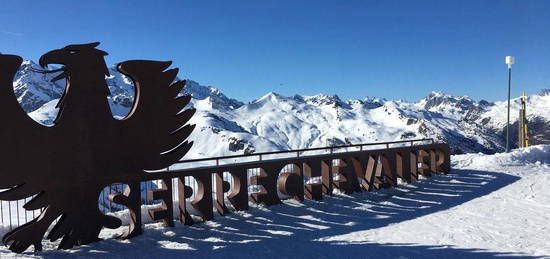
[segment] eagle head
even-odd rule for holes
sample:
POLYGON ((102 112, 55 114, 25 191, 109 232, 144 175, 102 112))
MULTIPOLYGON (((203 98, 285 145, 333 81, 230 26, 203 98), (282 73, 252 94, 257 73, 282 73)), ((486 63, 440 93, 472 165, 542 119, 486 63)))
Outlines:
POLYGON ((53 50, 40 57, 39 64, 44 68, 50 64, 56 64, 64 66, 51 72, 63 71, 64 72, 52 79, 52 81, 56 81, 74 74, 91 71, 102 71, 107 76, 109 76, 109 71, 103 57, 109 54, 96 48, 100 43, 95 41, 95 43, 83 44, 77 44, 69 45, 63 48, 53 50))

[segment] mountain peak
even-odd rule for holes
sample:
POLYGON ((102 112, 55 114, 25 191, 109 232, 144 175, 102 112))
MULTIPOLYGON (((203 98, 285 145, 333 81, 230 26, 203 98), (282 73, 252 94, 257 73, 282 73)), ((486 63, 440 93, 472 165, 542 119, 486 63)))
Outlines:
POLYGON ((451 96, 440 91, 431 91, 431 92, 427 97, 427 98, 430 97, 446 97, 451 96))
POLYGON ((282 99, 286 98, 285 97, 275 92, 271 92, 273 91, 269 92, 263 96, 251 102, 254 103, 261 103, 269 101, 276 101, 282 99))
POLYGON ((214 106, 218 108, 225 107, 229 109, 236 109, 242 106, 243 103, 234 99, 226 97, 219 89, 211 86, 204 86, 192 80, 186 79, 186 85, 183 91, 183 94, 189 94, 196 100, 204 100, 208 99, 212 104, 214 106))
POLYGON ((387 101, 387 100, 383 98, 379 98, 367 96, 361 101, 366 108, 371 109, 377 108, 383 106, 387 101))
POLYGON ((454 106, 463 109, 468 109, 473 107, 477 105, 470 97, 466 96, 455 96, 451 95, 438 91, 432 91, 429 95, 424 98, 420 100, 419 104, 425 108, 425 109, 429 109, 443 105, 454 106))
POLYGON ((31 60, 23 60, 22 64, 20 65, 23 66, 39 66, 31 60))
POLYGON ((304 96, 303 99, 306 103, 314 105, 340 105, 343 103, 339 96, 335 94, 331 95, 319 94, 311 96, 304 96))

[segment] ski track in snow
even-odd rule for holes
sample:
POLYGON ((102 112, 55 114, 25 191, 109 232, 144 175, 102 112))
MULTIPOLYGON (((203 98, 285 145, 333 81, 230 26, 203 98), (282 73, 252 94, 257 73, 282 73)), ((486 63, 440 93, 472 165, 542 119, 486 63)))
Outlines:
POLYGON ((161 223, 149 223, 144 225, 144 234, 130 240, 119 241, 114 239, 123 229, 101 231, 101 237, 107 240, 64 251, 55 250, 56 243, 44 241, 44 252, 34 253, 30 249, 22 255, 11 254, 5 247, 0 249, 0 257, 41 258, 61 258, 65 257, 94 258, 177 258, 197 256, 201 258, 302 258, 310 257, 327 258, 486 258, 498 256, 507 257, 550 257, 550 243, 548 237, 550 223, 550 145, 541 145, 506 154, 484 155, 480 153, 452 156, 453 169, 449 175, 439 175, 410 184, 403 184, 396 188, 367 193, 326 197, 321 201, 306 201, 301 203, 286 199, 283 204, 270 207, 253 205, 248 211, 232 213, 224 217, 216 215, 213 221, 187 226, 177 223, 175 228, 164 227, 161 223))

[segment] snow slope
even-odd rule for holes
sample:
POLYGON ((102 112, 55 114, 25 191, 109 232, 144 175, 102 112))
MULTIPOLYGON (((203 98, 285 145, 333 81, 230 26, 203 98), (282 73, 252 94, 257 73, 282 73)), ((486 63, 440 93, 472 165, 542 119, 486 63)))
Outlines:
POLYGON ((547 184, 550 180, 550 146, 538 146, 508 154, 483 155, 479 154, 468 154, 453 157, 453 170, 450 181, 435 179, 433 183, 429 183, 426 189, 435 191, 439 188, 442 198, 439 202, 448 202, 457 198, 457 191, 461 192, 470 188, 469 192, 482 194, 472 200, 458 206, 422 217, 376 229, 364 230, 320 239, 324 241, 357 244, 372 242, 393 243, 403 243, 412 242, 422 245, 437 245, 444 246, 453 244, 465 248, 482 248, 488 251, 516 253, 520 255, 550 256, 550 245, 548 241, 550 212, 550 192, 547 184), (495 190, 490 193, 485 193, 489 190, 495 190))
MULTIPOLYGON (((84 246, 68 251, 57 251, 52 243, 45 243, 46 251, 35 254, 29 251, 23 254, 21 258, 99 257, 104 258, 179 258, 188 257, 211 258, 357 258, 491 258, 496 256, 511 257, 550 257, 550 244, 547 239, 550 228, 550 187, 550 145, 540 145, 506 154, 469 154, 452 156, 452 171, 447 175, 439 175, 410 184, 402 184, 397 188, 368 193, 360 193, 327 197, 318 202, 312 201, 298 202, 287 200, 284 204, 270 207, 256 206, 245 212, 232 213, 224 217, 216 215, 214 220, 189 227, 177 223, 175 228, 167 228, 158 223, 145 224, 145 234, 130 240, 120 241, 112 239, 84 246)), ((119 231, 102 230, 102 238, 113 238, 119 231)), ((0 248, 0 258, 15 256, 5 248, 0 248)))

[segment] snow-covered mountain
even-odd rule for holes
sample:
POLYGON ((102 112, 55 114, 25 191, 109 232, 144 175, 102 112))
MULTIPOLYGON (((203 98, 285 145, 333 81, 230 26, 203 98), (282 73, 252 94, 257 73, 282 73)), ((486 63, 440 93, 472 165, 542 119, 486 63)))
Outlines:
MULTIPOLYGON (((506 134, 507 114, 507 101, 500 101, 493 103, 483 100, 476 102, 466 96, 452 96, 437 92, 433 92, 418 103, 426 109, 435 112, 440 113, 449 118, 454 118, 463 123, 475 123, 498 134, 501 138, 505 138, 506 134)), ((531 143, 536 144, 546 144, 550 143, 550 89, 542 89, 538 95, 532 95, 527 97, 527 116, 529 123, 529 134, 531 138, 531 143)), ((511 100, 510 114, 511 125, 510 129, 512 141, 515 146, 518 133, 518 121, 519 111, 521 104, 520 97, 511 100)))
MULTIPOLYGON (((198 110, 191 122, 198 125, 190 138, 196 142, 187 157, 204 157, 277 150, 303 148, 345 144, 411 139, 429 137, 447 141, 452 147, 454 153, 484 152, 491 153, 503 149, 501 109, 505 102, 492 103, 485 101, 476 102, 465 96, 452 96, 437 92, 433 92, 418 102, 392 101, 371 97, 360 100, 343 101, 336 95, 293 96, 289 98, 272 92, 247 104, 227 97, 216 88, 203 86, 188 79, 184 93, 193 95, 191 105, 198 110)), ((63 90, 64 82, 50 83, 51 76, 38 73, 33 70, 39 67, 30 61, 25 61, 14 81, 15 93, 25 111, 34 119, 43 124, 51 125, 57 113, 55 105, 63 90)), ((111 68, 107 81, 111 94, 109 98, 113 115, 118 118, 126 116, 133 102, 133 88, 131 80, 111 68)), ((529 97, 530 117, 533 121, 540 120, 542 125, 550 125, 548 112, 550 97, 547 91, 535 96, 529 97)), ((550 132, 542 132, 536 140, 547 141, 550 137, 550 132)), ((512 115, 517 114, 517 100, 515 100, 512 115)))
MULTIPOLYGON (((550 89, 542 89, 539 94, 528 96, 526 101, 527 111, 527 118, 529 122, 529 134, 531 139, 530 141, 535 144, 550 144, 550 89)), ((507 101, 499 101, 486 108, 483 113, 475 114, 471 114, 470 119, 475 121, 480 124, 495 131, 505 138, 506 130, 507 101)), ((510 110, 512 127, 510 128, 511 136, 515 139, 518 135, 518 124, 517 120, 519 115, 519 110, 521 106, 521 101, 519 97, 511 100, 510 110)))
POLYGON ((24 61, 21 66, 15 77, 14 88, 15 93, 23 109, 27 112, 32 112, 51 100, 60 98, 63 91, 64 83, 64 79, 56 82, 50 82, 57 74, 47 74, 37 73, 34 71, 41 69, 40 66, 31 61, 24 61))

